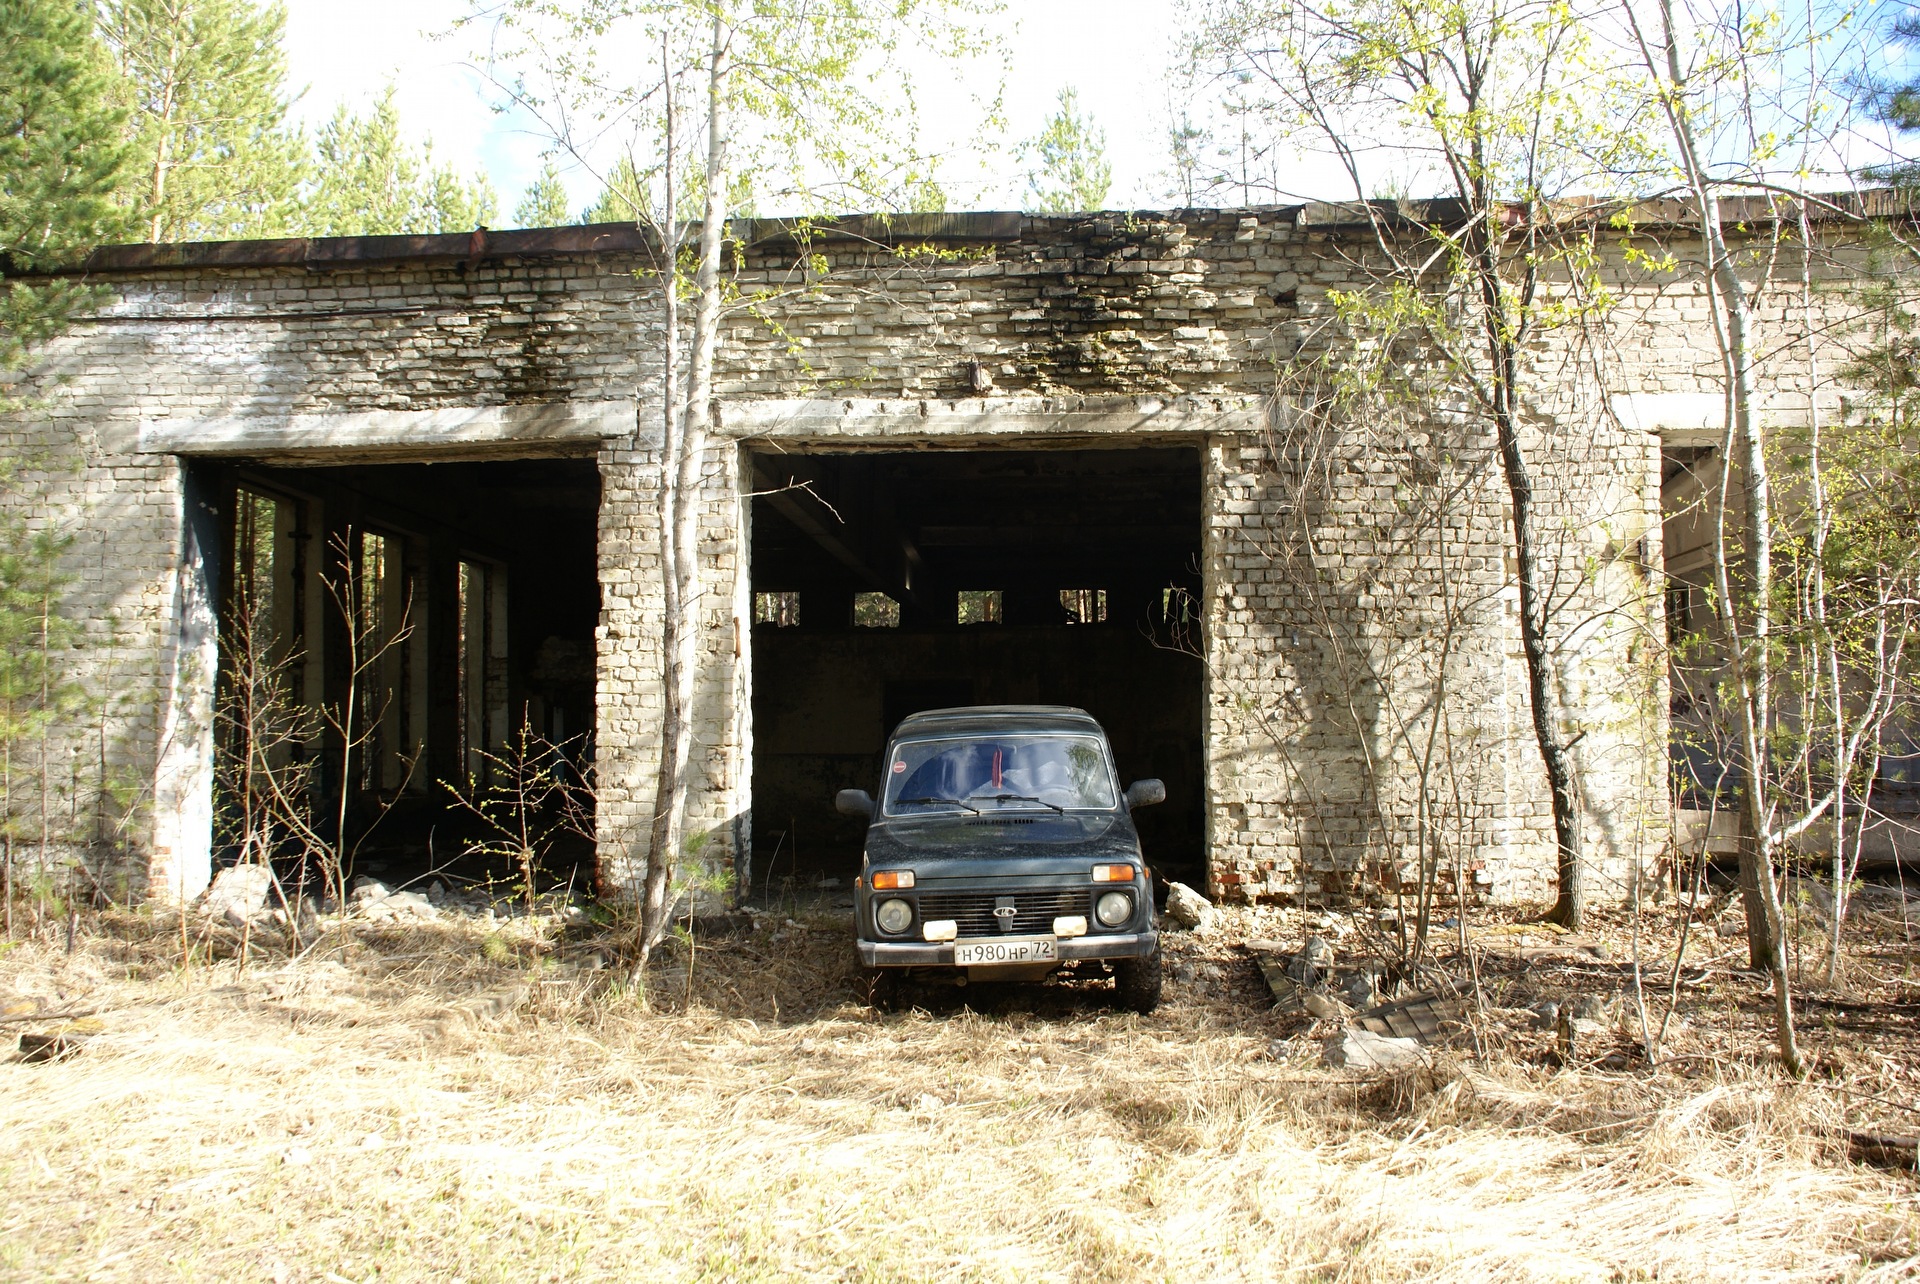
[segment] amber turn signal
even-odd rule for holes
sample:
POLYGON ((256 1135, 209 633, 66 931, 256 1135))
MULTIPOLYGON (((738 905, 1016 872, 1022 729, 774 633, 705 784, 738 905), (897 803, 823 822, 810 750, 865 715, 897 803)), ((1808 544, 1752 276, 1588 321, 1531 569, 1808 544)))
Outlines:
POLYGON ((909 870, 883 871, 873 873, 871 884, 873 890, 911 889, 915 884, 915 877, 913 872, 909 870))
POLYGON ((1095 865, 1092 870, 1092 882, 1133 882, 1136 868, 1128 864, 1095 865))

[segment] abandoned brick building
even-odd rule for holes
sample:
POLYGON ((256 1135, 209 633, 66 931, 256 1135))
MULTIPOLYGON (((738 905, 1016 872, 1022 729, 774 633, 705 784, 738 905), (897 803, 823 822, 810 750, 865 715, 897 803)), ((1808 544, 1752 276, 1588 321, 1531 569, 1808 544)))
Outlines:
MULTIPOLYGON (((1424 469, 1425 432, 1330 446, 1314 496, 1285 378, 1331 351, 1331 291, 1355 285, 1371 230, 1350 208, 1306 206, 1131 216, 953 215, 846 221, 816 233, 805 257, 777 223, 743 227, 741 290, 764 296, 723 334, 704 526, 695 818, 703 860, 748 880, 847 876, 858 862, 860 832, 831 808, 835 788, 872 785, 884 733, 908 711, 947 704, 1048 702, 1084 706, 1109 728, 1123 775, 1163 777, 1171 801, 1140 819, 1156 870, 1237 898, 1363 892, 1396 878, 1394 816, 1419 818, 1418 741, 1445 761, 1453 876, 1500 900, 1550 894, 1553 832, 1529 721, 1497 471, 1472 483, 1484 502, 1435 524, 1448 548, 1395 535, 1424 469), (1456 601, 1446 694, 1382 688, 1425 664, 1392 649, 1429 640, 1439 616, 1408 601, 1456 601), (1353 677, 1342 636, 1392 671, 1353 677), (1310 534, 1314 593, 1300 577, 1300 533, 1310 534)), ((466 235, 113 247, 88 265, 114 297, 44 351, 29 383, 39 401, 4 427, 71 535, 65 609, 85 633, 84 665, 119 697, 98 726, 71 726, 76 762, 96 740, 137 780, 120 856, 132 886, 192 897, 216 867, 214 713, 235 578, 267 576, 275 630, 300 642, 296 691, 308 702, 363 680, 382 721, 355 777, 319 785, 434 806, 438 780, 460 779, 519 725, 588 748, 598 770, 598 875, 617 887, 644 842, 659 695, 653 461, 660 382, 659 309, 637 230, 599 226, 466 235), (323 587, 342 545, 368 611, 412 631, 355 680, 323 587)), ((1662 849, 1670 834, 1661 606, 1663 453, 1717 439, 1721 401, 1697 276, 1635 268, 1616 255, 1618 382, 1596 401, 1570 373, 1564 395, 1530 409, 1560 602, 1556 663, 1603 891, 1662 849)), ((1779 415, 1806 400, 1784 376, 1766 385, 1779 415)))

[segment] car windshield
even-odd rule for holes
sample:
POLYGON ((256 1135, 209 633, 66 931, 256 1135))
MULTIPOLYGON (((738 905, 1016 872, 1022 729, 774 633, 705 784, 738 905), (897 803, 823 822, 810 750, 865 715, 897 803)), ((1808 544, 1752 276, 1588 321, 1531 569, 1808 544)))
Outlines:
POLYGON ((1112 809, 1117 794, 1101 741, 1093 736, 1060 734, 974 736, 904 741, 896 745, 888 765, 885 810, 890 815, 1018 810, 1112 809))

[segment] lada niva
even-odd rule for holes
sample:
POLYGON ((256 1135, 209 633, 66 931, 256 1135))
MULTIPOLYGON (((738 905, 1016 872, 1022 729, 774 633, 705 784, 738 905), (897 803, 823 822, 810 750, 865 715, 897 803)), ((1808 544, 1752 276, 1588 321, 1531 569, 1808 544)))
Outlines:
POLYGON ((1040 981, 1057 972, 1113 978, 1116 1000, 1139 1012, 1151 1012, 1161 996, 1161 963, 1151 883, 1131 811, 1166 799, 1163 783, 1149 778, 1120 789, 1110 747, 1101 726, 1085 711, 1061 706, 983 706, 926 711, 902 720, 888 743, 878 797, 856 788, 839 791, 837 810, 869 819, 862 867, 855 886, 856 948, 881 1004, 907 974, 940 974, 965 981, 1040 981))

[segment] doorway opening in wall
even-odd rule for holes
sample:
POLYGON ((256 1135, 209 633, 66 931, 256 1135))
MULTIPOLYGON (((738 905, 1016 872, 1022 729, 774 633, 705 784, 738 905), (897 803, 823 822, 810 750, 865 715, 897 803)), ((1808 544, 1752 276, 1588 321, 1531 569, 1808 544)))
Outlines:
POLYGON ((216 863, 271 859, 285 875, 317 887, 329 859, 393 886, 489 889, 494 896, 593 884, 590 782, 594 743, 599 475, 593 459, 546 459, 311 466, 224 461, 195 464, 195 490, 220 518, 220 673, 216 696, 216 863), (531 829, 519 830, 508 797, 530 799, 531 829), (523 859, 515 835, 533 836, 523 859))
POLYGON ((859 864, 863 827, 833 810, 838 788, 876 788, 884 739, 904 716, 924 709, 981 704, 1062 704, 1086 709, 1106 727, 1123 781, 1157 776, 1167 783, 1168 802, 1135 815, 1148 859, 1158 875, 1204 883, 1203 668, 1195 654, 1202 521, 1200 453, 1184 446, 1128 449, 927 450, 896 453, 752 454, 751 576, 753 595, 753 870, 758 889, 847 887, 859 864))

